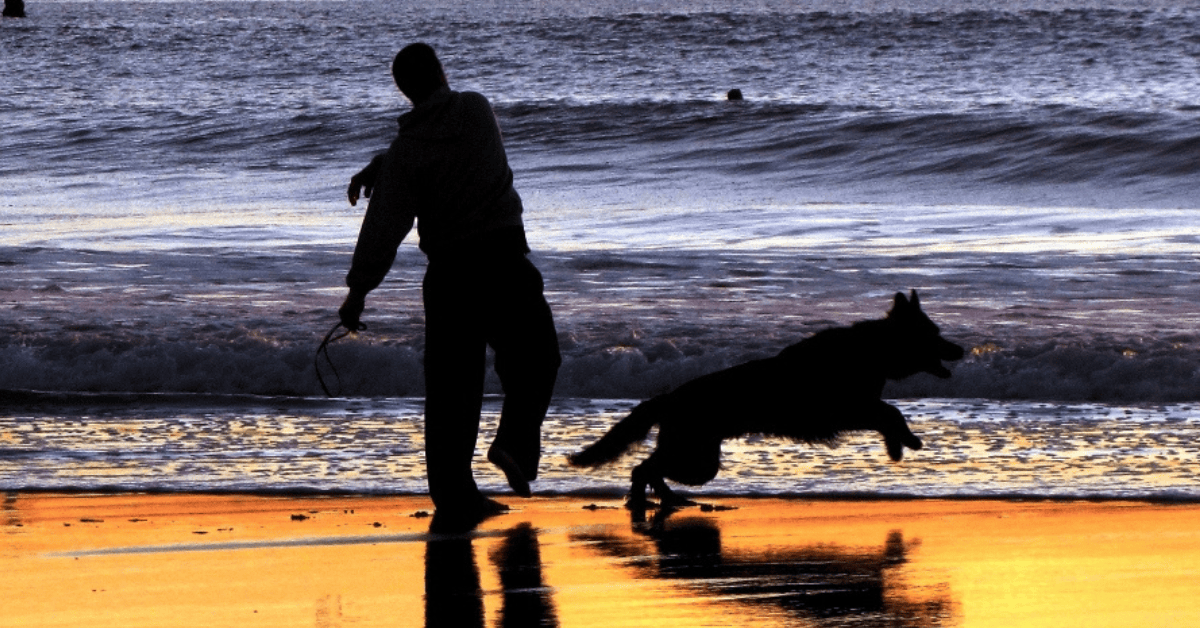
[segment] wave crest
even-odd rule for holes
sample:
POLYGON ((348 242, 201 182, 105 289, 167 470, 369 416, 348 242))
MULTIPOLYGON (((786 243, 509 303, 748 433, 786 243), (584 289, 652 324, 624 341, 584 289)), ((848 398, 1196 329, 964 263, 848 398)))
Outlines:
MULTIPOLYGON (((314 365, 314 347, 244 340, 224 343, 161 342, 123 346, 83 341, 48 343, 38 347, 11 345, 0 348, 0 379, 9 390, 318 396, 322 394, 314 368, 319 368, 336 395, 361 397, 410 397, 423 395, 422 356, 419 347, 348 340, 330 347, 330 355, 337 378, 324 360, 314 365)), ((982 344, 962 362, 953 366, 954 376, 947 381, 921 375, 888 385, 887 396, 905 398, 923 397, 1116 402, 1170 402, 1200 399, 1200 354, 1187 344, 1165 342, 1154 345, 1109 344, 1093 346, 1047 343, 998 350, 982 344)), ((683 350, 673 342, 659 339, 612 338, 607 342, 572 345, 564 334, 564 360, 555 394, 560 397, 623 399, 644 399, 670 390, 695 377, 752 359, 773 355, 772 349, 688 344, 683 350)), ((486 392, 501 394, 499 382, 489 369, 486 392)))

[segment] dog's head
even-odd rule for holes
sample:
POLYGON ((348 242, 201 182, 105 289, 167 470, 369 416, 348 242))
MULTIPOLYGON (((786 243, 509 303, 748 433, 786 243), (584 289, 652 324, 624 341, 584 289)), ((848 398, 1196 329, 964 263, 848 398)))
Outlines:
POLYGON ((926 372, 941 378, 951 378, 951 372, 941 362, 960 360, 964 354, 963 348, 941 337, 939 327, 922 311, 917 293, 914 289, 907 298, 902 292, 895 295, 893 306, 886 319, 889 331, 887 343, 887 377, 891 379, 901 379, 920 372, 926 372))

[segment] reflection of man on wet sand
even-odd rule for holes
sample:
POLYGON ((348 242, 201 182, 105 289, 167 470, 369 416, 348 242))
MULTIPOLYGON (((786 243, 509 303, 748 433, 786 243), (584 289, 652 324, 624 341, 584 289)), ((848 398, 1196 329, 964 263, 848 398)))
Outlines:
POLYGON ((398 53, 391 67, 397 86, 413 104, 413 109, 399 118, 399 131, 389 149, 352 178, 347 196, 354 205, 362 188, 370 198, 346 281, 350 291, 338 313, 345 327, 358 330, 367 294, 380 284, 395 259, 397 248, 416 221, 421 247, 429 261, 423 284, 425 313, 426 459, 430 494, 435 506, 435 527, 440 521, 455 529, 469 527, 486 517, 508 508, 481 495, 471 471, 482 403, 486 348, 492 347, 505 398, 497 432, 487 458, 503 471, 516 494, 530 496, 529 482, 537 478, 541 429, 560 363, 557 338, 540 273, 526 257, 529 252, 522 221, 523 204, 515 189, 496 119, 488 101, 477 93, 451 91, 435 51, 425 44, 411 44, 398 53))
MULTIPOLYGON (((431 539, 426 545, 425 568, 425 627, 481 628, 485 626, 483 598, 485 593, 481 586, 471 537, 455 535, 431 539)), ((543 582, 539 543, 536 530, 527 521, 507 530, 502 544, 489 552, 490 560, 498 571, 503 596, 498 625, 503 628, 552 627, 558 624, 550 591, 543 582)))

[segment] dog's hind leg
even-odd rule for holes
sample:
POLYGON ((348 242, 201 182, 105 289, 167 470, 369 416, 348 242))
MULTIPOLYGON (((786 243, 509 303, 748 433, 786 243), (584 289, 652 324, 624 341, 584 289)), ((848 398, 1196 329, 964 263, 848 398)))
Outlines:
POLYGON ((701 486, 712 480, 720 471, 721 442, 719 438, 700 436, 682 431, 661 429, 659 436, 659 445, 655 453, 659 463, 658 484, 650 484, 662 499, 663 507, 697 506, 696 502, 676 494, 668 488, 661 478, 668 478, 674 482, 690 486, 701 486))
POLYGON ((654 472, 653 454, 651 457, 634 467, 632 471, 631 478, 632 482, 629 495, 627 499, 627 507, 632 510, 644 510, 647 504, 646 495, 646 487, 651 481, 651 477, 654 472))
POLYGON ((662 477, 659 476, 655 479, 651 478, 650 485, 659 498, 662 508, 678 508, 686 506, 694 506, 695 502, 679 495, 669 488, 662 477))
POLYGON ((662 468, 661 454, 657 450, 646 460, 633 468, 632 475, 632 484, 627 504, 630 509, 644 509, 648 504, 646 497, 646 489, 648 485, 659 499, 662 506, 670 508, 692 505, 691 501, 678 495, 666 485, 662 468))

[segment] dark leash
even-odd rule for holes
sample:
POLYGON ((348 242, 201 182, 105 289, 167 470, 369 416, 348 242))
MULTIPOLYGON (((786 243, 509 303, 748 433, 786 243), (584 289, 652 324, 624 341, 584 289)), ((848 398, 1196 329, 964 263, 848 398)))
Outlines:
POLYGON ((328 352, 328 345, 358 331, 365 330, 366 326, 360 323, 357 329, 346 328, 340 320, 325 336, 318 348, 314 357, 314 369, 318 380, 325 394, 329 397, 334 398, 321 373, 320 366, 320 359, 323 355, 336 381, 340 394, 342 385, 340 376, 328 352), (339 327, 346 330, 338 334, 339 327))

